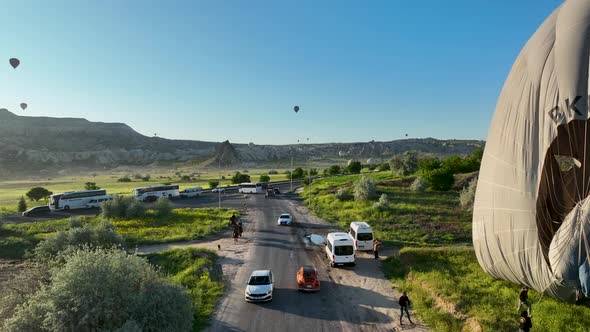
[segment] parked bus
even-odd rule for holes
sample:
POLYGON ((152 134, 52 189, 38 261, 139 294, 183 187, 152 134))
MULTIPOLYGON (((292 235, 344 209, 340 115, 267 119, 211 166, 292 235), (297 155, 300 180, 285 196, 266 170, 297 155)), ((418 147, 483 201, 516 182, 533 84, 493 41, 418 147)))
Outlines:
POLYGON ((140 188, 136 188, 131 192, 135 198, 140 201, 147 201, 156 198, 164 196, 170 198, 178 197, 180 195, 179 190, 179 185, 156 185, 154 186, 144 187, 140 188))
POLYGON ((56 194, 51 195, 49 205, 52 210, 59 210, 63 209, 65 210, 81 208, 86 208, 90 201, 105 200, 111 199, 113 195, 108 195, 104 189, 102 190, 88 190, 67 192, 56 194))
POLYGON ((238 187, 238 192, 241 193, 261 193, 264 191, 262 183, 240 183, 238 187))

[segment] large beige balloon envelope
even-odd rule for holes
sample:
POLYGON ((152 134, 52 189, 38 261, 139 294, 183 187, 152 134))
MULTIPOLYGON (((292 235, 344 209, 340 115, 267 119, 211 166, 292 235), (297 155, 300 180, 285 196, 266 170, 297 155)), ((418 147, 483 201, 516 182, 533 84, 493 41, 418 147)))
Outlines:
POLYGON ((473 244, 480 265, 486 272, 494 277, 531 287, 540 292, 565 301, 574 302, 578 291, 590 297, 590 143, 590 130, 588 112, 588 95, 590 40, 590 0, 568 0, 553 12, 538 29, 520 53, 513 66, 501 92, 489 131, 479 176, 473 214, 473 244))

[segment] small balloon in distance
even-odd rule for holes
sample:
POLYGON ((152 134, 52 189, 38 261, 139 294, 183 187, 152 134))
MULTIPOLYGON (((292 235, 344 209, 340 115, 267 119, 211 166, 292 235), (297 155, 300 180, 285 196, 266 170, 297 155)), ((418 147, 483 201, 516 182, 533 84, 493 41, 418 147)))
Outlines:
POLYGON ((15 69, 19 66, 20 62, 20 60, 16 58, 10 58, 9 61, 10 65, 15 69))
POLYGON ((299 106, 295 106, 294 109, 295 112, 297 113, 299 110, 300 109, 299 106))
POLYGON ((21 103, 20 106, 22 110, 24 110, 28 107, 27 103, 21 103))

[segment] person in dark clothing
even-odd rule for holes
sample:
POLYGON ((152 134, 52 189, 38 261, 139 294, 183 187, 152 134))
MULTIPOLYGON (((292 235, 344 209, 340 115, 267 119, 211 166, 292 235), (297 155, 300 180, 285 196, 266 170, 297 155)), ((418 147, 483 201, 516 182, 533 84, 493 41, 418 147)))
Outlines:
POLYGON ((239 237, 241 237, 243 232, 243 225, 241 221, 239 221, 238 224, 238 229, 239 237))
POLYGON ((519 303, 517 308, 517 312, 520 312, 523 305, 527 307, 528 313, 530 316, 531 312, 531 306, 528 297, 528 287, 524 286, 523 286, 519 295, 519 303))
POLYGON ((406 292, 403 292, 403 295, 400 297, 399 302, 401 314, 400 317, 400 325, 403 325, 402 321, 404 310, 405 310, 407 316, 410 323, 410 324, 414 324, 411 320, 410 315, 408 310, 408 306, 411 304, 406 292))
POLYGON ((235 225, 236 224, 237 216, 236 218, 235 214, 232 214, 231 218, 230 216, 230 221, 232 225, 235 225))
POLYGON ((519 320, 519 332, 529 332, 532 327, 532 323, 531 319, 528 315, 527 311, 522 311, 519 320))

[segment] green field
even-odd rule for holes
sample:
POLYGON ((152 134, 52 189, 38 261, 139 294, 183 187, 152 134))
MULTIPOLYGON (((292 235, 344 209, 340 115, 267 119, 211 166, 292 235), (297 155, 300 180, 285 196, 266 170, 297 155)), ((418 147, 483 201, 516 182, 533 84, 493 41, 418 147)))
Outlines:
POLYGON ((146 256, 151 263, 157 266, 161 267, 161 271, 168 276, 168 279, 172 282, 186 287, 189 294, 196 309, 194 316, 193 331, 199 331, 206 327, 218 299, 223 293, 223 281, 221 268, 215 264, 216 257, 215 253, 203 249, 191 248, 185 249, 176 249, 158 253, 150 254, 146 256))
MULTIPOLYGON (((434 331, 448 332, 465 331, 517 331, 519 315, 516 310, 518 295, 521 287, 509 282, 496 280, 484 273, 481 269, 471 248, 403 248, 398 257, 391 257, 384 262, 385 272, 397 289, 407 291, 416 311, 426 324, 434 331)), ((590 308, 564 303, 541 295, 531 290, 529 296, 532 306, 533 331, 560 331, 586 332, 590 326, 590 308)))
MULTIPOLYGON (((120 220, 111 220, 117 231, 124 239, 127 246, 132 248, 138 245, 142 245, 182 241, 197 239, 216 233, 222 232, 228 225, 227 221, 232 213, 239 214, 236 210, 211 208, 187 208, 185 209, 175 209, 171 216, 162 218, 156 217, 151 209, 142 219, 120 220)), ((40 241, 47 236, 61 230, 68 230, 70 223, 70 218, 57 220, 28 222, 24 223, 10 223, 0 224, 0 257, 11 258, 22 258, 27 250, 31 250, 40 241)), ((102 218, 100 217, 79 217, 84 223, 97 224, 102 218)))
MULTIPOLYGON (((235 170, 225 170, 221 172, 213 170, 187 171, 178 171, 178 175, 173 172, 145 172, 141 173, 129 172, 115 172, 102 174, 98 173, 85 176, 44 178, 34 179, 5 180, 0 182, 0 214, 16 214, 17 200, 33 187, 43 187, 55 193, 77 190, 83 190, 85 182, 95 182, 99 188, 106 189, 109 194, 129 195, 134 188, 166 183, 180 184, 180 190, 187 187, 200 186, 208 189, 210 180, 218 180, 224 175, 226 179, 221 181, 220 186, 231 185, 231 177, 236 171, 244 172, 245 168, 235 170), (192 176, 193 181, 189 182, 180 180, 182 175, 192 176), (138 176, 145 176, 147 173, 151 177, 148 182, 134 177, 138 176), (118 182, 117 179, 129 176, 132 182, 118 182)), ((260 176, 268 173, 268 169, 250 169, 246 174, 250 175, 252 181, 258 181, 260 176)), ((279 174, 269 175, 272 181, 281 181, 287 179, 287 175, 281 173, 285 170, 279 169, 279 174)), ((46 204, 43 200, 39 202, 27 201, 29 207, 46 204)))
MULTIPOLYGON (((354 183, 360 179, 360 175, 352 175, 320 179, 313 182, 312 187, 312 209, 319 216, 346 229, 351 221, 366 221, 371 225, 378 237, 384 241, 386 245, 440 245, 471 242, 471 213, 459 207, 459 193, 455 191, 441 192, 433 191, 415 192, 408 189, 415 177, 401 177, 388 172, 378 172, 362 175, 372 178, 376 181, 378 196, 384 193, 388 195, 390 202, 388 209, 381 211, 372 208, 377 199, 368 202, 344 201, 338 200, 334 195, 339 188, 347 188, 352 195, 354 183)), ((308 205, 309 188, 306 188, 301 195, 308 205)))

